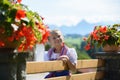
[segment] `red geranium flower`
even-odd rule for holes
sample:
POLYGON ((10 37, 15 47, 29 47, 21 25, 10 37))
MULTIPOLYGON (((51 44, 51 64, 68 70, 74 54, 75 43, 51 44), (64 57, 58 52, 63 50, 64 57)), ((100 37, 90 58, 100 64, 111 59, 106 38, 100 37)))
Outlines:
POLYGON ((91 50, 89 49, 91 48, 89 43, 84 47, 86 51, 87 50, 91 50))
POLYGON ((86 41, 87 43, 87 45, 85 47, 86 50, 92 49, 89 47, 93 46, 102 47, 105 47, 103 46, 107 44, 110 45, 115 45, 119 46, 120 44, 120 39, 119 34, 120 36, 120 31, 117 29, 120 25, 114 25, 110 26, 96 26, 94 30, 93 29, 93 33, 92 31, 91 33, 88 37, 86 41))
POLYGON ((5 45, 3 41, 0 41, 0 47, 3 47, 5 45))
POLYGON ((43 22, 43 19, 45 19, 38 14, 39 13, 34 12, 31 10, 29 10, 29 9, 26 5, 22 4, 21 3, 22 0, 7 0, 0 2, 1 3, 0 7, 0 11, 5 13, 0 15, 2 20, 0 24, 0 35, 4 35, 2 36, 0 36, 1 37, 0 40, 0 47, 4 47, 11 48, 13 44, 16 44, 13 46, 16 50, 17 48, 19 53, 20 52, 31 50, 34 49, 34 48, 36 44, 45 43, 47 40, 48 34, 49 36, 49 31, 48 31, 46 26, 43 22), (4 6, 6 5, 7 7, 4 6))
POLYGON ((26 17, 26 14, 24 10, 17 10, 16 17, 17 20, 21 20, 19 19, 24 18, 26 17))
POLYGON ((17 0, 18 3, 21 3, 22 0, 17 0))

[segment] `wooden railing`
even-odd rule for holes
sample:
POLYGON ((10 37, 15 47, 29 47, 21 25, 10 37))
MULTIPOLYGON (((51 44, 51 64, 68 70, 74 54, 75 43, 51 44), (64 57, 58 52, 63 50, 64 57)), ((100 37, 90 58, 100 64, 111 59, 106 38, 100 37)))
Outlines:
MULTIPOLYGON (((103 69, 104 65, 104 61, 99 59, 91 59, 87 60, 78 60, 77 65, 77 70, 89 68, 90 70, 90 68, 94 69, 93 68, 97 70, 87 72, 85 73, 79 73, 73 74, 70 76, 63 76, 51 78, 45 79, 46 80, 96 80, 103 79, 104 75, 104 72, 100 70, 101 66, 103 69)), ((67 66, 61 61, 47 61, 43 62, 27 62, 27 69, 26 67, 27 74, 32 74, 41 73, 53 71, 64 70, 68 70, 67 66)))

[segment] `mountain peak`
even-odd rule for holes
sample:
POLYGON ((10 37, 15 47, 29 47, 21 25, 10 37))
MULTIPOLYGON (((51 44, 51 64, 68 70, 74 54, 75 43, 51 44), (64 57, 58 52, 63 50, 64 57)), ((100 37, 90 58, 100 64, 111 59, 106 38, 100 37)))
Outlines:
POLYGON ((59 27, 55 25, 49 25, 50 29, 56 29, 60 30, 63 34, 63 35, 70 34, 77 34, 84 35, 88 34, 92 31, 93 31, 95 25, 99 25, 99 24, 103 25, 105 23, 99 22, 101 23, 90 23, 85 20, 81 20, 77 25, 73 26, 74 25, 68 26, 70 27, 63 25, 65 26, 61 26, 59 27))

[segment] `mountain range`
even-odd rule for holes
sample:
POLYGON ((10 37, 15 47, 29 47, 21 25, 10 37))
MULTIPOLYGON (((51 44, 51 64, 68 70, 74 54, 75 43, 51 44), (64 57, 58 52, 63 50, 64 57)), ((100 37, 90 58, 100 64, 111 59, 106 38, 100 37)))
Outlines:
POLYGON ((49 25, 49 29, 52 29, 50 30, 55 29, 61 30, 60 31, 64 34, 62 35, 74 34, 85 35, 90 33, 94 28, 94 26, 103 25, 110 25, 115 23, 111 22, 106 22, 92 23, 88 23, 87 21, 83 20, 81 21, 76 25, 74 26, 70 25, 72 26, 64 26, 64 25, 59 27, 55 25, 49 25))

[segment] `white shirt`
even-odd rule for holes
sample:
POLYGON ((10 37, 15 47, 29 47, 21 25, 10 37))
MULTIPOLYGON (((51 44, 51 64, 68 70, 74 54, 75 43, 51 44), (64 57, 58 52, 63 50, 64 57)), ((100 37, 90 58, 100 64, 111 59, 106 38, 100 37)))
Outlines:
MULTIPOLYGON (((69 59, 71 62, 71 63, 75 64, 73 63, 77 63, 77 54, 75 49, 73 48, 68 48, 68 50, 66 54, 69 58, 69 59)), ((57 59, 58 58, 60 53, 55 53, 53 52, 51 56, 52 59, 57 59)), ((49 61, 49 57, 48 53, 49 52, 45 53, 44 58, 45 61, 49 61)))

